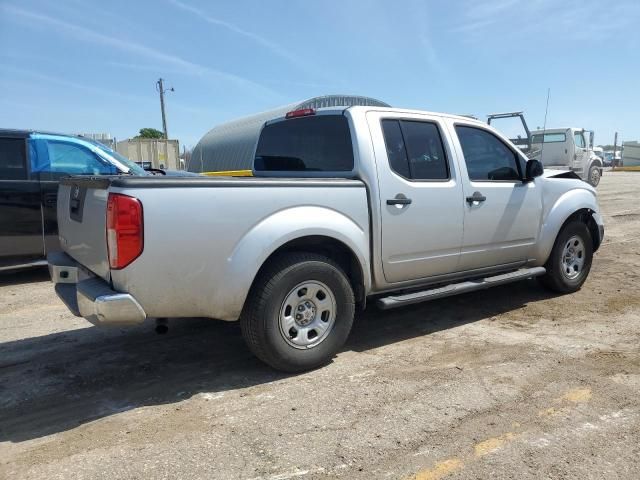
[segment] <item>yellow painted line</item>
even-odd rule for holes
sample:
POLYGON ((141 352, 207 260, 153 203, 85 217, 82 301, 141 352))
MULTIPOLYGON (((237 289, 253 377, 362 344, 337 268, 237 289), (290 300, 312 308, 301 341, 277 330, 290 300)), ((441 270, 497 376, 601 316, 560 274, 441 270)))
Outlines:
POLYGON ((592 397, 592 393, 590 388, 575 388, 577 389, 572 389, 565 393, 559 400, 563 401, 567 401, 573 403, 585 403, 589 401, 592 397))
POLYGON ((508 432, 497 437, 490 438, 478 443, 474 447, 474 455, 479 458, 488 454, 492 453, 501 448, 507 443, 516 437, 516 433, 508 432))
POLYGON ((433 468, 422 470, 417 473, 412 477, 409 477, 413 480, 438 480, 450 474, 463 468, 464 464, 459 458, 455 457, 435 463, 433 468))
POLYGON ((540 417, 544 417, 553 416, 559 413, 560 413, 561 410, 556 409, 555 407, 549 407, 551 408, 544 409, 538 412, 538 416, 540 417))
MULTIPOLYGON (((465 465, 473 462, 499 450, 523 433, 507 432, 496 437, 489 438, 477 443, 473 447, 473 455, 469 454, 462 455, 461 457, 453 457, 437 462, 430 468, 420 470, 406 480, 439 480, 453 473, 463 469, 465 465)), ((557 403, 563 404, 566 406, 551 407, 543 409, 538 412, 538 417, 548 417, 571 411, 571 406, 566 404, 572 404, 576 405, 588 402, 592 396, 591 388, 574 388, 567 391, 560 397, 554 400, 557 403)), ((521 422, 512 422, 512 428, 521 428, 521 422)))
POLYGON ((617 167, 611 171, 614 172, 618 172, 620 171, 625 172, 636 171, 640 171, 640 166, 629 166, 627 167, 617 167))
POLYGON ((221 176, 244 177, 248 177, 253 176, 252 170, 231 170, 227 171, 220 171, 202 172, 201 175, 212 176, 221 176))

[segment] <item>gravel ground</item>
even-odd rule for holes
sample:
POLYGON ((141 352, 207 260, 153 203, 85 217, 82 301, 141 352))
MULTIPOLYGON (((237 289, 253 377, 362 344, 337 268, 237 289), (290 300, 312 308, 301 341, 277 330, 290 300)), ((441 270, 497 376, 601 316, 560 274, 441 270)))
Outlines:
POLYGON ((98 329, 70 315, 56 297, 44 270, 0 276, 0 478, 84 479, 149 478, 271 479, 362 478, 419 479, 534 478, 627 479, 640 477, 640 254, 637 248, 640 227, 640 173, 607 173, 598 189, 606 223, 606 241, 596 256, 590 278, 580 292, 569 296, 550 295, 533 280, 384 313, 371 308, 358 316, 349 343, 327 368, 295 376, 276 373, 254 359, 243 344, 237 325, 198 319, 172 321, 167 336, 154 335, 150 324, 131 329, 98 329))

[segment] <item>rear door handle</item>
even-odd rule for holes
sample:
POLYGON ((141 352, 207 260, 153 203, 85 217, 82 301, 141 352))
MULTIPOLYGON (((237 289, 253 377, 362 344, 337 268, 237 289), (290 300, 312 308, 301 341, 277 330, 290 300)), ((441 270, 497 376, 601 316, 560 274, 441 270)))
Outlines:
POLYGON ((57 203, 57 193, 48 193, 44 195, 44 202, 45 206, 55 206, 57 203))
POLYGON ((477 202, 478 203, 486 201, 486 196, 482 195, 480 192, 476 191, 477 192, 474 192, 472 196, 470 196, 466 197, 466 199, 467 203, 471 204, 471 205, 477 202))
POLYGON ((412 203, 412 199, 408 198, 404 198, 400 197, 400 198, 387 199, 386 201, 387 205, 408 205, 412 203))

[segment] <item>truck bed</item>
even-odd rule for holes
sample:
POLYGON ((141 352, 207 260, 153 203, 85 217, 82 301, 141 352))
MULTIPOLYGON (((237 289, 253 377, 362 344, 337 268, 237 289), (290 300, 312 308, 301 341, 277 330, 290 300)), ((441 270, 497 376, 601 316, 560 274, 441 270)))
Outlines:
POLYGON ((150 317, 159 316, 185 317, 204 316, 230 320, 238 318, 244 299, 237 294, 248 290, 259 266, 278 246, 287 243, 290 232, 303 230, 308 236, 321 236, 330 231, 346 231, 344 242, 357 242, 359 251, 369 252, 369 214, 365 184, 359 180, 341 179, 188 177, 180 178, 156 177, 110 176, 106 177, 70 177, 62 181, 58 195, 58 216, 61 241, 64 251, 93 274, 101 278, 117 291, 126 291, 134 296, 150 317), (106 241, 106 204, 109 193, 119 193, 137 198, 142 203, 144 231, 144 246, 142 254, 124 269, 110 269, 106 241))

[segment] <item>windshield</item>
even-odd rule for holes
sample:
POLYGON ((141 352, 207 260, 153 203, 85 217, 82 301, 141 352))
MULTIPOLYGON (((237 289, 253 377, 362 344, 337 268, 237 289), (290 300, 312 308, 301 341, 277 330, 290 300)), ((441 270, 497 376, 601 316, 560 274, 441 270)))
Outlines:
POLYGON ((533 144, 552 143, 560 143, 566 141, 566 137, 565 133, 546 133, 544 134, 534 134, 531 141, 533 144))
POLYGON ((129 173, 136 175, 149 175, 144 169, 134 162, 115 151, 111 149, 105 145, 99 142, 84 138, 82 139, 86 141, 97 147, 103 152, 112 157, 121 163, 129 169, 129 173))

